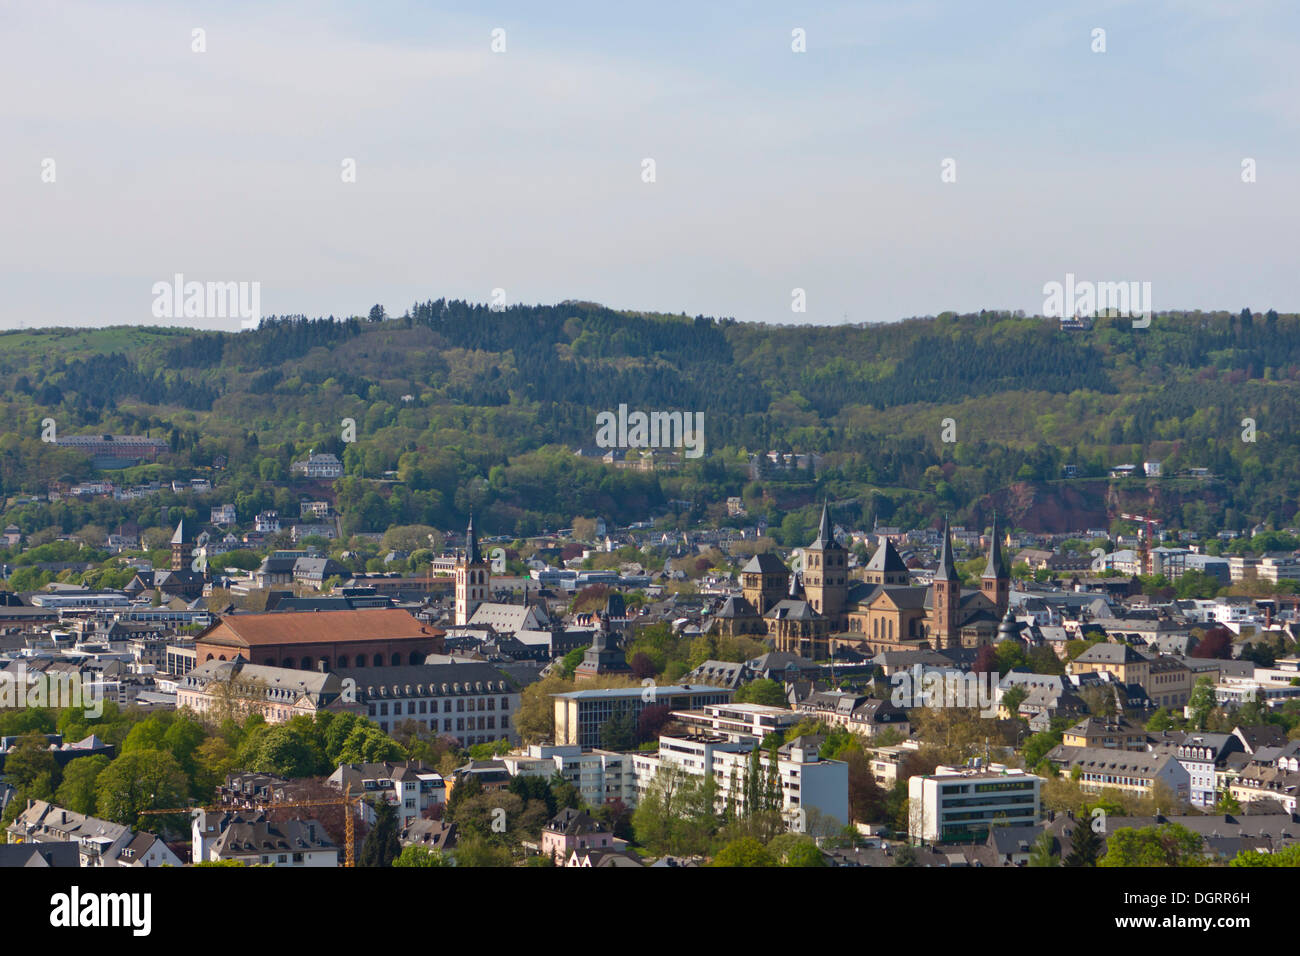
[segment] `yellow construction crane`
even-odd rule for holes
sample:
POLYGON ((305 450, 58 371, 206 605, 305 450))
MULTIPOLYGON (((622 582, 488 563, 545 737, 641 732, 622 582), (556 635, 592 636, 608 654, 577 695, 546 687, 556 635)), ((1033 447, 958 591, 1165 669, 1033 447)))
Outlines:
POLYGON ((1145 523, 1145 535, 1139 528, 1139 560, 1140 572, 1147 575, 1154 574, 1154 563, 1151 549, 1155 534, 1155 529, 1163 523, 1160 519, 1137 514, 1121 513, 1120 517, 1127 520, 1145 523))
MULTIPOLYGON (((344 813, 345 823, 345 858, 344 867, 354 867, 355 823, 351 806, 363 800, 363 796, 352 797, 350 783, 341 797, 335 799, 275 802, 261 807, 246 808, 255 811, 268 811, 282 809, 342 806, 347 808, 344 813)), ((141 811, 141 815, 191 814, 197 811, 210 812, 237 812, 243 808, 227 806, 199 807, 156 809, 141 811)))

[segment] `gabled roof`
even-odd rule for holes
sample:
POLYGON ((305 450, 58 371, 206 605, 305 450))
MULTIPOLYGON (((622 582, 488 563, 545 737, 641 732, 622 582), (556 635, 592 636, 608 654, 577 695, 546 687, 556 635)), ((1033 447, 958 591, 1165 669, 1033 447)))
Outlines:
POLYGON ((606 826, 584 811, 571 808, 566 808, 557 813, 546 825, 544 830, 569 836, 575 836, 590 833, 606 832, 606 826))
POLYGON ((763 552, 754 555, 742 569, 742 573, 784 574, 789 572, 787 566, 774 554, 770 552, 763 552))
POLYGON ((742 596, 728 596, 720 608, 715 612, 714 618, 731 619, 745 617, 757 617, 757 611, 750 602, 742 596))
POLYGON ((1134 648, 1126 644, 1104 642, 1093 645, 1075 658, 1075 662, 1090 663, 1118 664, 1125 663, 1140 663, 1149 660, 1134 648))
POLYGON ((223 859, 241 855, 298 852, 336 849, 336 845, 330 838, 324 827, 316 820, 291 820, 281 823, 269 823, 262 813, 250 817, 238 814, 223 814, 218 824, 221 834, 212 845, 213 854, 223 859))
POLYGON ((80 866, 80 858, 79 845, 74 841, 53 841, 36 843, 0 844, 0 868, 35 868, 56 867, 71 868, 80 866))
POLYGON ((798 599, 788 598, 775 604, 764 616, 765 618, 781 620, 813 620, 821 617, 808 602, 798 599))

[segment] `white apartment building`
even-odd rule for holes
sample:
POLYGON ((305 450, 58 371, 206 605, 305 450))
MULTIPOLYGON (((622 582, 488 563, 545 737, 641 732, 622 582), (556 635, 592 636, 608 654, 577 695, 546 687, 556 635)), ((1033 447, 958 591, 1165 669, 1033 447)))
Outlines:
POLYGON ((1230 555, 1228 559, 1230 577, 1232 582, 1236 583, 1256 577, 1260 562, 1258 558, 1244 555, 1230 555))
POLYGON ((1261 622, 1263 618, 1252 601, 1246 600, 1226 598, 1215 599, 1208 609, 1207 620, 1226 625, 1261 622))
POLYGON ((1267 553, 1260 559, 1256 577, 1273 585, 1283 580, 1300 580, 1300 558, 1290 552, 1267 553))
POLYGON ((374 809, 369 800, 380 796, 390 805, 396 808, 400 827, 406 827, 413 821, 422 818, 425 811, 445 803, 447 794, 446 784, 441 774, 416 762, 355 763, 341 765, 326 781, 341 793, 350 787, 353 796, 361 795, 369 798, 361 804, 364 819, 372 825, 375 821, 374 809))
POLYGON ((1300 658, 1284 658, 1276 661, 1272 668, 1256 666, 1251 677, 1226 675, 1215 685, 1215 697, 1218 704, 1233 707, 1252 701, 1266 702, 1272 705, 1290 699, 1300 697, 1300 686, 1291 683, 1300 678, 1300 658))
MULTIPOLYGON (((699 735, 661 736, 657 754, 632 754, 637 802, 650 788, 661 768, 675 768, 695 776, 711 774, 717 786, 719 810, 730 804, 743 811, 744 805, 743 784, 752 751, 759 742, 751 738, 733 741, 721 736, 699 735)), ((848 821, 848 766, 845 762, 819 759, 816 748, 821 738, 799 737, 778 750, 777 768, 782 794, 783 810, 792 821, 807 819, 798 812, 814 810, 844 826, 848 821)), ((764 777, 769 771, 770 757, 766 751, 760 751, 759 763, 764 777)))
POLYGON ((910 777, 909 782, 909 834, 914 842, 937 843, 948 841, 968 842, 986 837, 990 825, 1027 826, 1037 823, 1041 810, 1041 789, 1043 778, 993 763, 987 769, 938 766, 934 775, 910 777))
POLYGON ((763 739, 769 734, 793 727, 804 715, 791 709, 765 705, 741 703, 707 705, 700 710, 674 711, 671 716, 686 725, 689 730, 707 735, 717 735, 735 741, 747 738, 763 739))
POLYGON ((521 752, 507 754, 499 758, 511 775, 540 776, 548 778, 558 772, 567 781, 577 788, 588 805, 598 807, 607 802, 617 799, 632 807, 636 802, 635 775, 632 765, 632 755, 597 749, 584 751, 576 745, 533 744, 521 752))

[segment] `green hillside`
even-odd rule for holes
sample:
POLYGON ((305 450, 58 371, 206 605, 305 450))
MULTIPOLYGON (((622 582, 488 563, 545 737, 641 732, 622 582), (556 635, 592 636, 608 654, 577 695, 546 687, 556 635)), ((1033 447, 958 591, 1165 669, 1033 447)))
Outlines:
MULTIPOLYGON (((278 319, 241 334, 151 328, 14 332, 0 335, 0 408, 12 426, 0 440, 0 488, 7 497, 43 490, 50 479, 91 476, 87 458, 40 443, 41 420, 53 417, 60 433, 145 433, 167 439, 173 452, 159 464, 114 478, 203 474, 224 456, 212 500, 235 501, 242 516, 269 506, 297 515, 298 490, 286 483, 290 463, 313 449, 340 454, 348 473, 334 488, 349 530, 381 530, 390 523, 456 526, 472 506, 487 527, 514 535, 562 526, 581 513, 628 521, 663 512, 671 500, 694 504, 679 520, 723 517, 725 497, 737 494, 785 534, 803 534, 819 496, 832 496, 844 520, 910 525, 946 512, 969 524, 985 524, 995 507, 1028 529, 1059 530, 1104 522, 1115 511, 1154 509, 1173 526, 1208 531, 1262 521, 1284 525, 1300 506, 1296 429, 1300 365, 1300 316, 1268 314, 1165 313, 1141 330, 1126 320, 1099 320, 1091 330, 1061 331, 1054 321, 999 313, 942 316, 877 326, 775 327, 712 318, 618 312, 585 302, 502 310, 438 299, 414 305, 401 318, 278 319), (597 412, 629 409, 703 411, 706 454, 675 473, 616 470, 570 451, 595 445, 597 412), (748 455, 771 449, 821 454, 824 464, 815 481, 750 481, 748 455), (1162 459, 1166 479, 1108 481, 1110 466, 1162 459), (1211 469, 1209 481, 1173 477, 1193 466, 1211 469), (357 443, 342 443, 340 421, 355 419, 357 443), (1243 419, 1256 419, 1256 442, 1243 441, 1243 419), (1066 464, 1077 465, 1080 481, 1060 480, 1066 464), (957 441, 941 440, 947 418, 957 441)), ((207 502, 165 495, 134 503, 11 504, 4 518, 28 530, 52 524, 70 531, 88 523, 109 526, 129 517, 150 525, 160 504, 206 516, 207 502)))

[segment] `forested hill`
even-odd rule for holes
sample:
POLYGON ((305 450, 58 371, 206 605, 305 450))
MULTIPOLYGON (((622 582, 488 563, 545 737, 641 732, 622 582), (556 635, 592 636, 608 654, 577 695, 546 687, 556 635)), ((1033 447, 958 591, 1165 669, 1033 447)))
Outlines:
MULTIPOLYGON (((315 448, 343 456, 349 473, 336 490, 354 531, 406 520, 451 527, 472 505, 505 533, 529 532, 596 512, 629 521, 683 499, 703 508, 736 494, 776 523, 828 493, 850 519, 913 523, 943 511, 978 522, 993 511, 1062 496, 1062 465, 1075 464, 1082 476, 1105 477, 1110 466, 1160 458, 1166 474, 1203 466, 1220 478, 1193 494, 1176 480, 1119 490, 1181 525, 1207 530, 1251 521, 1288 522, 1300 504, 1296 396, 1300 383, 1300 316, 1268 313, 1165 313, 1140 330, 1126 320, 1098 320, 1092 329, 1062 331, 1055 321, 988 312, 869 326, 766 326, 725 319, 619 312, 584 302, 496 310, 457 301, 415 303, 396 319, 375 308, 365 319, 272 319, 255 331, 228 334, 152 328, 24 331, 0 335, 0 402, 11 428, 0 441, 0 483, 5 494, 42 490, 51 478, 89 476, 86 459, 39 442, 42 419, 54 418, 61 434, 104 432, 163 436, 173 449, 160 465, 116 477, 194 473, 225 457, 217 483, 246 506, 282 504, 296 514, 296 496, 285 484, 289 463, 315 448), (706 455, 676 475, 615 471, 565 450, 595 445, 595 415, 624 403, 631 409, 704 412, 706 455), (825 463, 817 483, 751 483, 744 466, 749 454, 771 449, 820 453, 825 463), (342 418, 356 419, 357 443, 345 447, 339 432, 342 418), (1255 419, 1255 442, 1242 440, 1244 418, 1255 419), (400 483, 373 481, 397 471, 400 483)), ((1082 505, 1057 502, 1066 511, 1106 512, 1116 489, 1084 487, 1082 505)))

